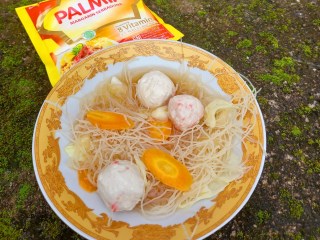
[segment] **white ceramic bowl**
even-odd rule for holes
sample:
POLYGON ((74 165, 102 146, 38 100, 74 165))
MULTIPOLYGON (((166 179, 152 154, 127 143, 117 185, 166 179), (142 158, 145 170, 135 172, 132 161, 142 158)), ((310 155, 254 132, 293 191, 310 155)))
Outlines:
POLYGON ((249 199, 257 184, 263 168, 265 156, 264 151, 266 147, 266 136, 263 118, 257 102, 254 106, 257 110, 257 120, 251 135, 260 144, 244 141, 245 148, 238 145, 239 154, 248 159, 245 164, 251 169, 239 180, 231 182, 219 195, 212 199, 200 201, 187 210, 180 211, 168 218, 157 220, 146 219, 137 212, 121 212, 113 215, 113 221, 111 226, 107 226, 109 212, 96 193, 88 193, 80 188, 77 179, 77 172, 67 166, 67 156, 63 149, 69 142, 67 137, 55 132, 55 130, 69 128, 65 123, 61 124, 62 118, 77 119, 79 100, 88 93, 92 92, 99 83, 105 79, 120 74, 123 69, 124 65, 132 72, 139 74, 152 69, 160 70, 170 75, 187 68, 193 74, 199 75, 199 80, 218 92, 221 97, 228 99, 237 88, 235 81, 239 82, 247 89, 248 94, 252 94, 249 88, 241 77, 229 66, 219 58, 197 47, 180 42, 164 40, 143 40, 123 43, 101 51, 85 59, 66 73, 50 92, 41 109, 35 126, 33 142, 33 152, 34 168, 38 183, 45 198, 53 210, 68 226, 81 235, 89 239, 183 239, 187 238, 185 231, 189 234, 194 230, 194 238, 202 239, 212 234, 226 224, 239 212, 249 199))

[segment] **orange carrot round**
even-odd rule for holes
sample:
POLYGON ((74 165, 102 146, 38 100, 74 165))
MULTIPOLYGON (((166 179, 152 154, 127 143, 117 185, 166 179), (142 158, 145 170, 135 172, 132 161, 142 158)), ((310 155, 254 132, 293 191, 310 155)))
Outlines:
POLYGON ((144 151, 142 159, 147 168, 155 177, 157 179, 164 184, 182 191, 188 191, 190 188, 193 181, 192 177, 185 165, 184 165, 169 154, 158 149, 152 148, 144 151))
POLYGON ((89 180, 87 176, 88 172, 88 170, 84 169, 86 170, 78 170, 78 178, 79 184, 85 191, 89 192, 93 192, 97 190, 97 187, 92 184, 89 180))
POLYGON ((150 121, 150 123, 154 126, 149 129, 149 134, 152 138, 157 139, 164 140, 168 139, 171 134, 172 130, 172 122, 169 120, 164 122, 162 121, 150 121))
POLYGON ((86 116, 89 122, 98 127, 102 129, 115 130, 120 130, 132 128, 134 126, 134 122, 128 118, 124 115, 119 113, 113 112, 102 111, 98 111, 94 110, 96 111, 91 111, 87 112, 86 116))

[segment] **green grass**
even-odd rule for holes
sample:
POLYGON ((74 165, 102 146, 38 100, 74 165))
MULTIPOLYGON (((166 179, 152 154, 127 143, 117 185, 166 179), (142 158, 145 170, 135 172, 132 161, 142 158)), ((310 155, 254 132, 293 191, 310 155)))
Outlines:
POLYGON ((32 191, 32 186, 28 183, 24 183, 19 189, 17 197, 16 206, 19 210, 20 209, 24 207, 24 204, 26 200, 29 196, 32 191))
POLYGON ((289 70, 294 71, 295 63, 295 61, 290 57, 284 57, 280 59, 276 59, 274 62, 274 67, 276 67, 281 69, 285 69, 289 70))
POLYGON ((155 1, 158 6, 159 4, 159 6, 168 4, 168 0, 157 0, 155 1))
POLYGON ((252 41, 249 39, 244 39, 240 41, 236 46, 236 48, 240 49, 244 49, 244 48, 246 49, 251 47, 252 45, 252 41))
POLYGON ((306 160, 306 163, 308 167, 307 172, 309 174, 319 174, 320 172, 320 159, 315 159, 317 160, 306 160))
POLYGON ((277 20, 281 19, 284 13, 284 9, 279 8, 275 8, 274 5, 270 5, 272 4, 268 5, 266 10, 264 14, 262 15, 262 19, 266 21, 267 22, 273 23, 274 22, 277 20))
POLYGON ((296 112, 300 115, 308 115, 317 110, 314 108, 309 107, 311 106, 305 105, 307 106, 302 106, 297 109, 296 112))
POLYGON ((312 50, 310 46, 306 44, 300 44, 299 46, 303 52, 306 57, 311 57, 312 55, 312 50))
POLYGON ((234 37, 238 35, 238 32, 234 31, 229 30, 231 31, 226 31, 226 35, 229 37, 234 37))
POLYGON ((14 224, 13 225, 12 218, 9 216, 11 215, 10 212, 3 210, 0 213, 0 239, 8 239, 12 240, 21 239, 22 233, 21 229, 17 229, 14 224))
POLYGON ((287 235, 294 240, 303 240, 304 238, 301 232, 299 232, 296 234, 288 233, 287 235))
POLYGON ((201 17, 205 17, 208 13, 206 11, 202 10, 198 10, 197 13, 198 16, 201 17))
POLYGON ((263 211, 264 210, 260 210, 256 213, 256 217, 258 224, 262 224, 269 220, 271 216, 269 212, 265 210, 263 211))
POLYGON ((286 189, 280 189, 280 197, 281 199, 289 209, 290 215, 292 218, 296 219, 300 219, 302 216, 304 212, 302 201, 295 199, 290 192, 286 189))
POLYGON ((41 236, 42 238, 46 238, 50 237, 52 239, 59 239, 58 237, 61 233, 61 222, 57 219, 51 220, 53 219, 49 219, 42 222, 41 223, 41 227, 43 230, 42 234, 41 232, 41 236))
POLYGON ((276 49, 280 48, 279 47, 279 42, 277 38, 270 32, 260 32, 259 35, 262 39, 262 40, 266 42, 266 44, 271 44, 272 47, 276 49))
POLYGON ((11 12, 15 13, 15 8, 23 6, 27 6, 38 2, 40 1, 34 0, 21 0, 13 4, 8 5, 8 9, 12 11, 11 12))
POLYGON ((268 136, 267 138, 268 144, 273 144, 275 140, 273 136, 268 136))
POLYGON ((272 67, 271 73, 263 74, 260 75, 260 79, 267 82, 271 82, 277 85, 281 85, 285 83, 289 86, 293 85, 292 84, 300 81, 300 77, 294 72, 296 72, 295 67, 295 61, 290 57, 282 57, 284 58, 274 60, 273 65, 273 69, 272 67))
MULTIPOLYGON (((9 159, 8 158, 4 156, 0 156, 0 173, 1 175, 5 173, 7 171, 9 159)), ((0 140, 1 142, 1 138, 2 138, 0 134, 0 140)))
POLYGON ((267 53, 266 47, 261 45, 257 45, 255 49, 256 52, 264 54, 268 54, 267 53))
POLYGON ((272 179, 276 180, 280 179, 280 174, 278 173, 271 173, 270 175, 272 179))
POLYGON ((310 139, 308 140, 308 144, 313 145, 314 144, 318 146, 319 148, 320 146, 320 138, 317 139, 313 140, 315 139, 310 139))
POLYGON ((246 60, 246 57, 248 57, 252 55, 252 49, 251 51, 252 45, 253 45, 252 40, 245 38, 247 39, 244 39, 237 43, 236 48, 241 51, 244 59, 246 60))
POLYGON ((239 233, 238 231, 236 235, 237 239, 244 239, 245 235, 242 231, 239 231, 239 233))
POLYGON ((300 136, 302 133, 302 132, 299 127, 295 126, 294 125, 291 131, 292 135, 296 137, 300 136))
POLYGON ((0 24, 0 29, 3 34, 0 38, 0 66, 1 70, 0 91, 0 116, 2 120, 0 131, 0 193, 3 197, 1 202, 0 225, 0 239, 26 239, 25 234, 29 234, 33 231, 36 232, 39 226, 28 226, 30 219, 34 220, 36 215, 37 222, 40 226, 42 219, 32 209, 39 209, 39 202, 34 201, 34 199, 42 199, 38 197, 35 198, 33 185, 34 177, 32 165, 32 155, 31 150, 33 129, 38 112, 43 101, 50 89, 50 86, 45 69, 39 58, 36 54, 30 41, 15 13, 15 7, 31 4, 39 1, 34 0, 30 1, 9 1, 5 6, 2 2, 0 8, 5 7, 6 16, 7 16, 5 24, 0 24), (11 37, 6 35, 10 33, 11 37))
POLYGON ((320 19, 315 19, 312 21, 313 25, 318 26, 320 26, 320 19))
POLYGON ((294 155, 305 164, 307 170, 305 171, 309 174, 319 174, 320 172, 320 158, 318 158, 312 159, 307 156, 306 155, 303 151, 302 149, 297 149, 299 150, 294 151, 294 155))
POLYGON ((264 106, 268 105, 268 99, 266 99, 266 98, 262 96, 258 96, 257 99, 259 104, 263 106, 264 106))
POLYGON ((1 67, 6 70, 8 70, 15 67, 19 66, 22 62, 23 61, 19 58, 16 58, 10 55, 6 56, 5 56, 3 60, 1 62, 1 67))

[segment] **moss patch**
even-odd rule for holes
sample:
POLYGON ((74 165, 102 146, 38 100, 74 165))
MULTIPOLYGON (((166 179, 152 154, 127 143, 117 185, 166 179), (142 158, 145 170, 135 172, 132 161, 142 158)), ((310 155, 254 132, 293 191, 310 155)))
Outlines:
POLYGON ((289 191, 285 189, 281 189, 280 192, 280 197, 285 204, 288 204, 290 212, 290 216, 296 219, 300 219, 301 218, 303 213, 304 213, 304 209, 303 206, 302 201, 296 199, 291 195, 289 191))
POLYGON ((294 67, 296 65, 294 60, 290 57, 283 57, 283 58, 276 60, 274 60, 273 67, 271 73, 260 75, 260 79, 264 81, 271 82, 279 86, 283 84, 290 86, 294 83, 298 82, 301 78, 295 73, 296 71, 294 67))
POLYGON ((9 239, 11 240, 20 239, 22 235, 22 233, 21 229, 15 228, 17 227, 13 224, 12 219, 10 216, 10 213, 5 211, 1 211, 0 216, 0 238, 3 239, 9 239))

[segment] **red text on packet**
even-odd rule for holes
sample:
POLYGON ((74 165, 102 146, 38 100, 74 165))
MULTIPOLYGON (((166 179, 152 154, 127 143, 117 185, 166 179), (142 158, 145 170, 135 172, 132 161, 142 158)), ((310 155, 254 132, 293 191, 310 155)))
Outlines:
POLYGON ((86 14, 92 11, 97 7, 99 8, 100 7, 104 4, 108 4, 110 3, 117 2, 117 0, 88 0, 88 6, 86 7, 80 3, 79 3, 75 6, 70 6, 66 11, 62 10, 56 12, 54 15, 59 24, 62 24, 63 20, 66 18, 69 20, 76 16, 80 16, 84 14, 86 14))

